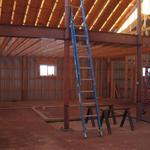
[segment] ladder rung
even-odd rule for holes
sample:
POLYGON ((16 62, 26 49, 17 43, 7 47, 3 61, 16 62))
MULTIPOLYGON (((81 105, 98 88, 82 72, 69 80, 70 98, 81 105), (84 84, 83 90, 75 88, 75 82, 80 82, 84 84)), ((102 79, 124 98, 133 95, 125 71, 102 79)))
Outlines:
POLYGON ((77 47, 86 48, 87 48, 87 45, 83 45, 77 44, 77 47))
POLYGON ((77 16, 75 17, 82 18, 83 18, 83 16, 77 16))
POLYGON ((92 81, 94 79, 80 79, 83 81, 92 81))
POLYGON ((84 115, 85 118, 90 117, 97 117, 97 115, 95 114, 91 114, 93 115, 84 115))
POLYGON ((87 56, 79 56, 79 58, 90 58, 87 56))
POLYGON ((88 67, 80 67, 80 69, 85 70, 90 70, 92 68, 88 67))
POLYGON ((74 25, 74 27, 80 27, 82 25, 74 25))
POLYGON ((87 37, 84 35, 77 34, 74 36, 79 37, 87 37))
POLYGON ((85 90, 81 91, 81 93, 93 93, 95 91, 91 90, 85 90))
POLYGON ((83 103, 83 106, 93 106, 97 105, 93 102, 88 102, 90 103, 83 103))

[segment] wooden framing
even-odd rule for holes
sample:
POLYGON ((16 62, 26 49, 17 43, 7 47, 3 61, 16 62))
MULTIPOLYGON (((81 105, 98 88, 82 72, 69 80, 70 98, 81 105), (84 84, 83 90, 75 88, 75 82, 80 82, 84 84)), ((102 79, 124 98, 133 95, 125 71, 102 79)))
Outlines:
MULTIPOLYGON (((70 91, 69 93, 70 85, 70 76, 71 72, 70 67, 70 57, 69 59, 70 55, 69 50, 70 45, 69 40, 66 40, 64 43, 64 76, 63 74, 64 78, 64 128, 65 130, 69 129, 69 107, 70 91)), ((69 10, 68 5, 69 7, 69 1, 67 0, 65 0, 65 10, 66 14, 65 19, 65 28, 66 26, 65 34, 65 38, 68 39, 69 37, 69 10)))
MULTIPOLYGON (((24 26, 6 25, 0 25, 0 36, 3 37, 10 37, 27 38, 50 38, 58 40, 67 40, 65 36, 65 29, 51 28, 42 27, 24 26)), ((120 44, 134 46, 136 45, 136 36, 117 33, 99 32, 94 31, 90 31, 89 34, 91 43, 92 42, 106 43, 115 44, 120 44)), ((145 44, 149 44, 150 39, 149 38, 145 38, 145 44)), ((70 36, 66 37, 70 40, 70 36)), ((84 31, 80 31, 78 32, 82 32, 84 31)))
MULTIPOLYGON (((44 50, 44 53, 40 53, 41 48, 37 53, 34 53, 34 56, 41 55, 46 56, 51 54, 55 51, 58 51, 52 56, 58 56, 59 52, 60 56, 64 56, 64 108, 64 128, 67 129, 69 128, 69 83, 68 81, 70 72, 69 59, 70 55, 69 53, 70 47, 69 43, 71 39, 69 35, 69 10, 64 6, 68 6, 69 4, 68 0, 63 1, 59 1, 45 0, 42 5, 42 2, 36 0, 32 0, 30 3, 26 0, 22 0, 22 2, 17 2, 15 9, 13 7, 16 1, 12 0, 8 2, 4 1, 2 6, 0 6, 1 15, 0 18, 0 37, 7 37, 3 40, 1 48, 1 53, 6 56, 12 55, 13 56, 23 56, 26 54, 32 56, 29 54, 36 50, 36 45, 42 40, 32 41, 34 39, 23 39, 26 38, 47 38, 57 40, 63 40, 64 47, 59 47, 50 51, 44 50), (16 49, 22 45, 27 44, 25 43, 29 43, 30 47, 26 47, 25 49, 16 49), (7 44, 11 49, 11 43, 15 48, 15 51, 7 50, 7 44), (15 37, 24 38, 21 40, 15 39, 13 40, 10 38, 15 37), (64 48, 64 55, 62 51, 60 51, 64 48), (41 14, 49 14, 45 16, 41 14), (43 25, 41 27, 37 25, 43 25), (26 50, 30 48, 30 50, 26 50)), ((108 3, 98 0, 96 4, 94 1, 90 1, 90 4, 85 4, 87 13, 86 19, 87 17, 89 31, 90 41, 97 44, 101 44, 99 48, 94 49, 95 53, 95 57, 98 54, 104 57, 104 51, 100 51, 101 47, 106 46, 105 53, 107 57, 115 57, 116 55, 120 56, 124 56, 125 54, 136 54, 137 58, 136 67, 136 73, 137 79, 136 84, 137 118, 140 119, 141 117, 141 107, 142 99, 141 95, 142 73, 142 51, 150 46, 150 38, 141 36, 141 0, 128 0, 127 3, 123 2, 119 4, 119 0, 108 1, 108 3), (135 6, 127 7, 131 4, 135 4, 135 1, 137 4, 138 14, 137 35, 129 35, 113 33, 107 33, 109 31, 116 30, 124 23, 124 19, 129 13, 124 10, 129 9, 131 14, 133 11, 135 6), (117 52, 114 52, 114 47, 116 48, 118 45, 117 52), (99 8, 98 6, 103 3, 103 7, 99 8), (128 53, 123 52, 128 48, 128 53), (89 5, 94 7, 90 9, 89 5), (100 31, 108 31, 107 32, 98 32, 100 31), (110 28, 114 23, 114 25, 110 30, 110 28), (119 13, 121 17, 118 18, 119 13), (112 25, 112 18, 114 19, 112 25), (132 48, 135 50, 131 52, 132 48), (142 48, 144 44, 145 48, 142 48), (116 9, 119 7, 120 9, 116 9)), ((111 97, 114 98, 114 92, 113 69, 113 61, 111 67, 111 97)), ((22 98, 24 98, 24 92, 26 85, 24 82, 25 77, 22 74, 22 98)), ((81 19, 75 21, 82 25, 81 19)), ((125 96, 127 92, 127 86, 125 83, 125 96)), ((127 78, 125 75, 125 82, 127 82, 127 78)), ((73 2, 78 6, 79 5, 77 2, 73 2)), ((80 7, 77 13, 80 14, 80 7)), ((78 32, 84 32, 79 30, 78 32)), ((22 68, 24 68, 24 64, 22 68)), ((127 65, 125 68, 127 69, 127 65)))
POLYGON ((142 116, 141 117, 142 113, 142 110, 141 112, 142 108, 141 109, 142 105, 142 94, 141 96, 142 90, 142 47, 143 47, 141 31, 142 26, 141 13, 141 0, 137 0, 137 13, 138 17, 137 26, 137 35, 138 33, 137 40, 137 53, 136 58, 137 56, 136 60, 138 61, 136 63, 137 67, 136 65, 137 71, 137 75, 136 73, 137 78, 136 87, 137 85, 136 89, 137 87, 136 92, 137 92, 136 94, 137 102, 136 100, 137 104, 137 107, 136 112, 137 120, 140 120, 142 116))

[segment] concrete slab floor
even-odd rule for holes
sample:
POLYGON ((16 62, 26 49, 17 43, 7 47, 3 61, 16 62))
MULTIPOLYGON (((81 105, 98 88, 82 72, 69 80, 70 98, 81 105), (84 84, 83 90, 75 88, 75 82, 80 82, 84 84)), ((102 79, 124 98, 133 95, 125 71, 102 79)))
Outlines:
POLYGON ((83 139, 81 132, 81 126, 80 122, 72 122, 71 125, 72 130, 68 132, 64 132, 59 128, 63 126, 63 123, 58 123, 50 124, 46 123, 35 113, 30 109, 21 109, 13 110, 0 110, 0 150, 150 150, 150 124, 145 123, 141 122, 135 124, 135 131, 131 131, 127 124, 124 128, 120 128, 117 126, 113 126, 112 129, 113 135, 108 135, 105 128, 105 133, 104 137, 99 137, 96 131, 90 131, 88 135, 88 139, 83 139))

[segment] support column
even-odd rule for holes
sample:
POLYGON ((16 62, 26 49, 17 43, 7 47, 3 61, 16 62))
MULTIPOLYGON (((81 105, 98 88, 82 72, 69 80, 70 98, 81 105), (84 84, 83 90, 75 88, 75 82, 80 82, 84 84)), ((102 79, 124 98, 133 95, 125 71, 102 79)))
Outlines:
POLYGON ((69 104, 70 94, 69 90, 70 86, 70 73, 71 75, 70 66, 70 60, 69 56, 70 58, 69 49, 69 9, 68 4, 69 6, 69 1, 67 0, 65 0, 65 29, 66 27, 65 31, 65 35, 64 48, 64 72, 63 76, 64 80, 63 79, 64 83, 64 88, 63 86, 64 93, 64 128, 65 130, 69 129, 69 104))
POLYGON ((137 63, 136 62, 137 67, 136 65, 137 70, 136 74, 137 76, 136 89, 137 87, 136 94, 137 99, 136 102, 137 102, 136 111, 137 120, 140 120, 141 119, 141 115, 142 99, 141 93, 142 87, 142 42, 141 29, 142 25, 141 16, 141 0, 136 0, 137 2, 137 13, 138 17, 137 24, 137 59, 136 57, 137 63))

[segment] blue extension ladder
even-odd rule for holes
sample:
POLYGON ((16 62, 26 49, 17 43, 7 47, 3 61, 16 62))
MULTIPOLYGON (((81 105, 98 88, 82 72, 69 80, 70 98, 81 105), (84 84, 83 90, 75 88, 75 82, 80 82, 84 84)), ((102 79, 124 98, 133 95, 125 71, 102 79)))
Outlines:
POLYGON ((75 68, 76 72, 76 76, 78 84, 77 83, 79 100, 80 110, 80 114, 82 123, 83 133, 84 138, 87 138, 87 130, 88 130, 87 126, 86 121, 85 122, 86 117, 94 117, 94 115, 92 116, 90 115, 88 116, 84 114, 84 108, 82 108, 88 106, 92 103, 88 101, 88 102, 84 103, 85 100, 84 95, 90 94, 91 96, 92 94, 92 102, 94 105, 95 110, 96 114, 95 116, 97 119, 98 133, 99 131, 100 136, 103 136, 103 133, 101 121, 99 106, 96 94, 96 85, 94 77, 94 71, 93 62, 92 58, 90 45, 88 32, 86 24, 86 18, 84 8, 84 4, 83 0, 80 0, 80 6, 82 11, 82 15, 76 17, 79 17, 83 19, 83 31, 85 31, 81 34, 76 33, 76 29, 77 29, 81 26, 74 23, 74 9, 78 9, 80 7, 78 7, 71 5, 70 12, 71 12, 70 17, 70 25, 72 41, 73 53, 75 68), (86 90, 82 89, 82 86, 89 81, 91 85, 90 89, 86 90), (82 48, 86 49, 85 51, 86 55, 82 56, 79 55, 78 50, 84 49, 82 48), (89 64, 88 65, 88 67, 82 66, 80 61, 84 59, 86 59, 88 63, 84 64, 85 65, 89 64), (84 72, 84 70, 87 74, 87 70, 90 77, 86 78, 82 77, 82 72, 84 72))

